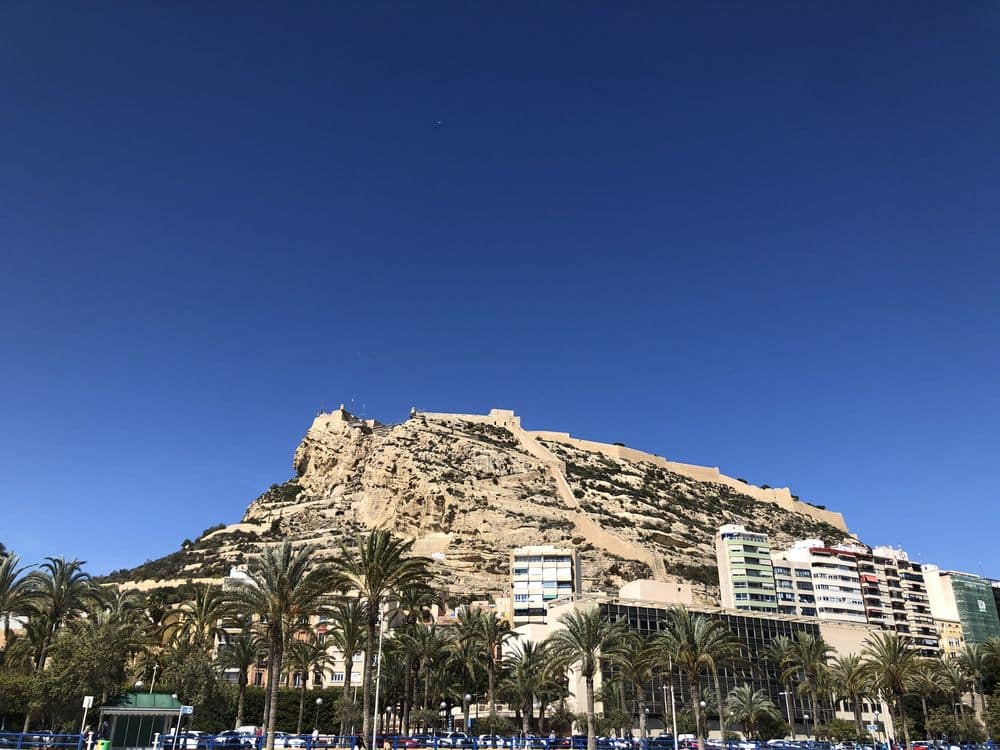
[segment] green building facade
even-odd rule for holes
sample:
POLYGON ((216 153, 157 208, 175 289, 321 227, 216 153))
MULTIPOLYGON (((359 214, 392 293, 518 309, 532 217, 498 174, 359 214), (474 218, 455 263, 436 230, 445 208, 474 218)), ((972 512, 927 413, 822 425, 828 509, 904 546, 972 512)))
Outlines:
POLYGON ((964 637, 967 643, 982 643, 989 638, 1000 636, 1000 619, 992 586, 989 580, 975 576, 953 573, 951 576, 952 586, 964 637))

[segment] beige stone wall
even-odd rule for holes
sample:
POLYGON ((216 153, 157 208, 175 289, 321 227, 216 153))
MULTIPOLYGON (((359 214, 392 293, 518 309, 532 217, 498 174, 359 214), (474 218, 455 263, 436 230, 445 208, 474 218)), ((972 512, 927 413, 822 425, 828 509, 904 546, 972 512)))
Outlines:
POLYGON ((627 583, 619 588, 619 597, 623 600, 635 600, 670 605, 679 604, 689 606, 694 606, 693 590, 690 583, 682 582, 668 582, 645 579, 640 579, 627 583))
POLYGON ((841 513, 818 508, 794 499, 789 488, 763 488, 745 483, 721 473, 718 467, 707 467, 671 461, 663 457, 622 446, 611 445, 572 437, 569 433, 546 431, 528 431, 530 435, 547 440, 569 444, 582 450, 597 452, 612 458, 638 462, 648 462, 667 470, 700 481, 723 484, 761 501, 774 503, 793 512, 800 513, 847 531, 847 526, 841 513))

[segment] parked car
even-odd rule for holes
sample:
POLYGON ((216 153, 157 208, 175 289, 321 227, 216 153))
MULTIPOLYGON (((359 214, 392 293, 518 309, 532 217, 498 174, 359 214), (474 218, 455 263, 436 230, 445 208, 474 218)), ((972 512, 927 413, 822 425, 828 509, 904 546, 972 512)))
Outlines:
POLYGON ((438 735, 438 747, 472 747, 472 738, 464 732, 449 731, 438 735))
POLYGON ((508 741, 500 735, 490 735, 484 734, 478 736, 476 739, 476 745, 481 748, 503 748, 508 745, 508 741))
POLYGON ((214 739, 214 747, 220 750, 238 750, 242 748, 254 748, 257 739, 257 735, 233 730, 229 730, 217 734, 214 739))

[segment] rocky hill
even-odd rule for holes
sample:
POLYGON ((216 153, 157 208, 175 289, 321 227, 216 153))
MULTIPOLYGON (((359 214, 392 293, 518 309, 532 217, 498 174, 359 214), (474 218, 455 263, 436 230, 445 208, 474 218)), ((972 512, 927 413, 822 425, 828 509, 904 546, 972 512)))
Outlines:
POLYGON ((342 409, 318 415, 294 454, 295 477, 270 489, 251 503, 240 523, 211 529, 172 555, 114 575, 116 580, 139 582, 143 589, 224 575, 232 565, 243 563, 262 546, 286 539, 318 546, 326 555, 336 555, 342 543, 364 529, 388 528, 415 541, 415 551, 437 559, 441 583, 454 594, 472 596, 508 593, 510 548, 530 544, 576 545, 581 551, 586 589, 610 589, 634 577, 692 581, 697 595, 714 603, 718 594, 712 534, 722 523, 739 523, 770 534, 777 545, 808 535, 834 543, 849 536, 841 515, 799 501, 785 489, 759 488, 721 474, 718 469, 681 464, 623 447, 580 440, 563 433, 525 431, 512 411, 494 410, 487 416, 413 412, 405 422, 393 425, 358 419, 342 409))

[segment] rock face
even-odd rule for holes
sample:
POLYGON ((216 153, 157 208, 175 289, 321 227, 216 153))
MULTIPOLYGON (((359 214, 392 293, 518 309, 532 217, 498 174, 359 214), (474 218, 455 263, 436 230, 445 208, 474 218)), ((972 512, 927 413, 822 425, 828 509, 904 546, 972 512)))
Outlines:
POLYGON ((579 440, 563 433, 525 431, 512 411, 494 410, 487 416, 413 412, 407 421, 392 426, 357 419, 342 409, 317 416, 294 455, 295 478, 273 487, 251 503, 240 523, 212 531, 175 554, 120 575, 119 579, 176 579, 219 576, 263 546, 286 539, 315 545, 325 554, 334 556, 353 535, 374 528, 386 528, 415 541, 415 551, 438 560, 439 582, 455 596, 509 595, 509 551, 515 546, 549 544, 578 546, 581 553, 585 589, 611 589, 630 579, 686 580, 694 583, 696 596, 713 603, 718 600, 713 534, 722 523, 739 523, 770 534, 777 545, 808 535, 834 543, 848 537, 842 516, 795 500, 788 491, 758 488, 720 474, 717 469, 680 464, 626 448, 579 440))

